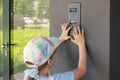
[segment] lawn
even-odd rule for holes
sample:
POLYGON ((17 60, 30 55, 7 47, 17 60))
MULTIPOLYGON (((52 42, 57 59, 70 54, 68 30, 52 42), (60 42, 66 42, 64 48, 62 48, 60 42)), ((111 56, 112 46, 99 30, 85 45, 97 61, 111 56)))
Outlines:
POLYGON ((16 72, 23 71, 25 68, 25 66, 23 62, 23 51, 25 44, 27 44, 28 41, 32 38, 36 36, 42 36, 49 37, 49 27, 41 26, 35 26, 35 28, 32 24, 32 26, 28 25, 26 25, 24 29, 22 29, 19 27, 16 29, 11 30, 11 43, 15 43, 18 44, 13 47, 11 47, 11 58, 13 62, 12 64, 14 64, 13 68, 14 66, 14 72, 16 72))

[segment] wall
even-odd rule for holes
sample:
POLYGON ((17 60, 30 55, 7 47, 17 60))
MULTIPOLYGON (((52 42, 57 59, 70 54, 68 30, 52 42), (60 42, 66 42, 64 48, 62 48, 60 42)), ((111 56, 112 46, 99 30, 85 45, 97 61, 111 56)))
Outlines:
MULTIPOLYGON (((110 1, 108 0, 51 0, 50 5, 50 17, 51 15, 50 22, 50 32, 51 36, 59 36, 61 33, 60 24, 67 22, 67 5, 73 2, 80 3, 81 3, 81 28, 82 26, 85 30, 87 47, 88 61, 88 70, 87 74, 80 80, 109 80, 109 52, 110 32, 110 11, 110 1)), ((56 61, 51 71, 52 74, 59 72, 63 72, 71 70, 77 67, 78 59, 78 51, 77 46, 72 43, 69 41, 63 44, 58 51, 58 53, 56 56, 56 61)))

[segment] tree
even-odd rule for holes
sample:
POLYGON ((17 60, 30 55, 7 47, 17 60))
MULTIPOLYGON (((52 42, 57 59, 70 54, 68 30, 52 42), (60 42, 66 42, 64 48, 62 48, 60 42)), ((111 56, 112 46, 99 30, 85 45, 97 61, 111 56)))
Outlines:
POLYGON ((14 10, 14 14, 22 14, 24 16, 32 16, 30 17, 35 16, 36 16, 40 18, 49 18, 49 6, 50 8, 49 4, 49 0, 14 0, 13 9, 14 10), (34 4, 36 1, 37 4, 37 7, 35 7, 36 5, 34 4))
POLYGON ((33 9, 34 5, 33 2, 35 1, 33 0, 14 0, 13 6, 14 14, 22 14, 24 16, 34 16, 34 7, 33 9))
MULTIPOLYGON (((12 4, 11 9, 13 9, 14 15, 16 14, 20 14, 24 16, 30 16, 31 17, 36 16, 42 19, 43 18, 48 18, 49 20, 49 9, 50 5, 48 4, 50 4, 50 0, 11 0, 13 5, 12 4), (37 8, 33 7, 35 6, 34 2, 37 2, 37 8)), ((1 1, 3 0, 0 0, 0 15, 2 12, 2 7, 1 6, 2 2, 1 1)))
POLYGON ((42 19, 43 18, 48 18, 49 20, 49 7, 50 7, 49 3, 50 5, 49 1, 51 0, 35 0, 38 2, 37 15, 38 17, 42 19))

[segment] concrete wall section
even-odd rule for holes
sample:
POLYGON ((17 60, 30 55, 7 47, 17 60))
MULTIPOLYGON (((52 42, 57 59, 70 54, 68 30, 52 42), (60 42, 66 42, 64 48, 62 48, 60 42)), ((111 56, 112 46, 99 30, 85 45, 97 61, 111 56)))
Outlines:
MULTIPOLYGON (((110 36, 109 33, 110 15, 110 1, 108 0, 51 0, 50 5, 50 32, 51 36, 59 36, 61 33, 60 24, 67 22, 67 5, 74 2, 77 3, 81 3, 81 25, 85 30, 87 46, 88 56, 88 73, 80 80, 109 80, 109 41, 110 36)), ((71 70, 77 67, 78 57, 78 51, 77 46, 72 43, 69 41, 67 42, 65 42, 60 48, 57 55, 56 56, 56 63, 52 69, 52 73, 63 72, 71 70)))

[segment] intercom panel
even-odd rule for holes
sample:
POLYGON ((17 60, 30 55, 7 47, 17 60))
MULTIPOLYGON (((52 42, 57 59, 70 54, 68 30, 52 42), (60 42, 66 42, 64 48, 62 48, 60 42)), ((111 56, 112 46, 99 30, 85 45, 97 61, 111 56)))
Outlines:
MULTIPOLYGON (((80 13, 81 9, 80 11, 81 7, 79 3, 71 3, 73 4, 68 4, 68 20, 69 26, 77 26, 75 27, 80 26, 80 25, 81 20, 80 22, 81 15, 80 17, 81 14, 80 13)), ((72 36, 73 30, 73 28, 72 28, 69 33, 68 35, 72 36)))
POLYGON ((69 25, 76 26, 80 26, 80 4, 76 3, 71 3, 73 4, 68 4, 68 22, 71 24, 69 25))

